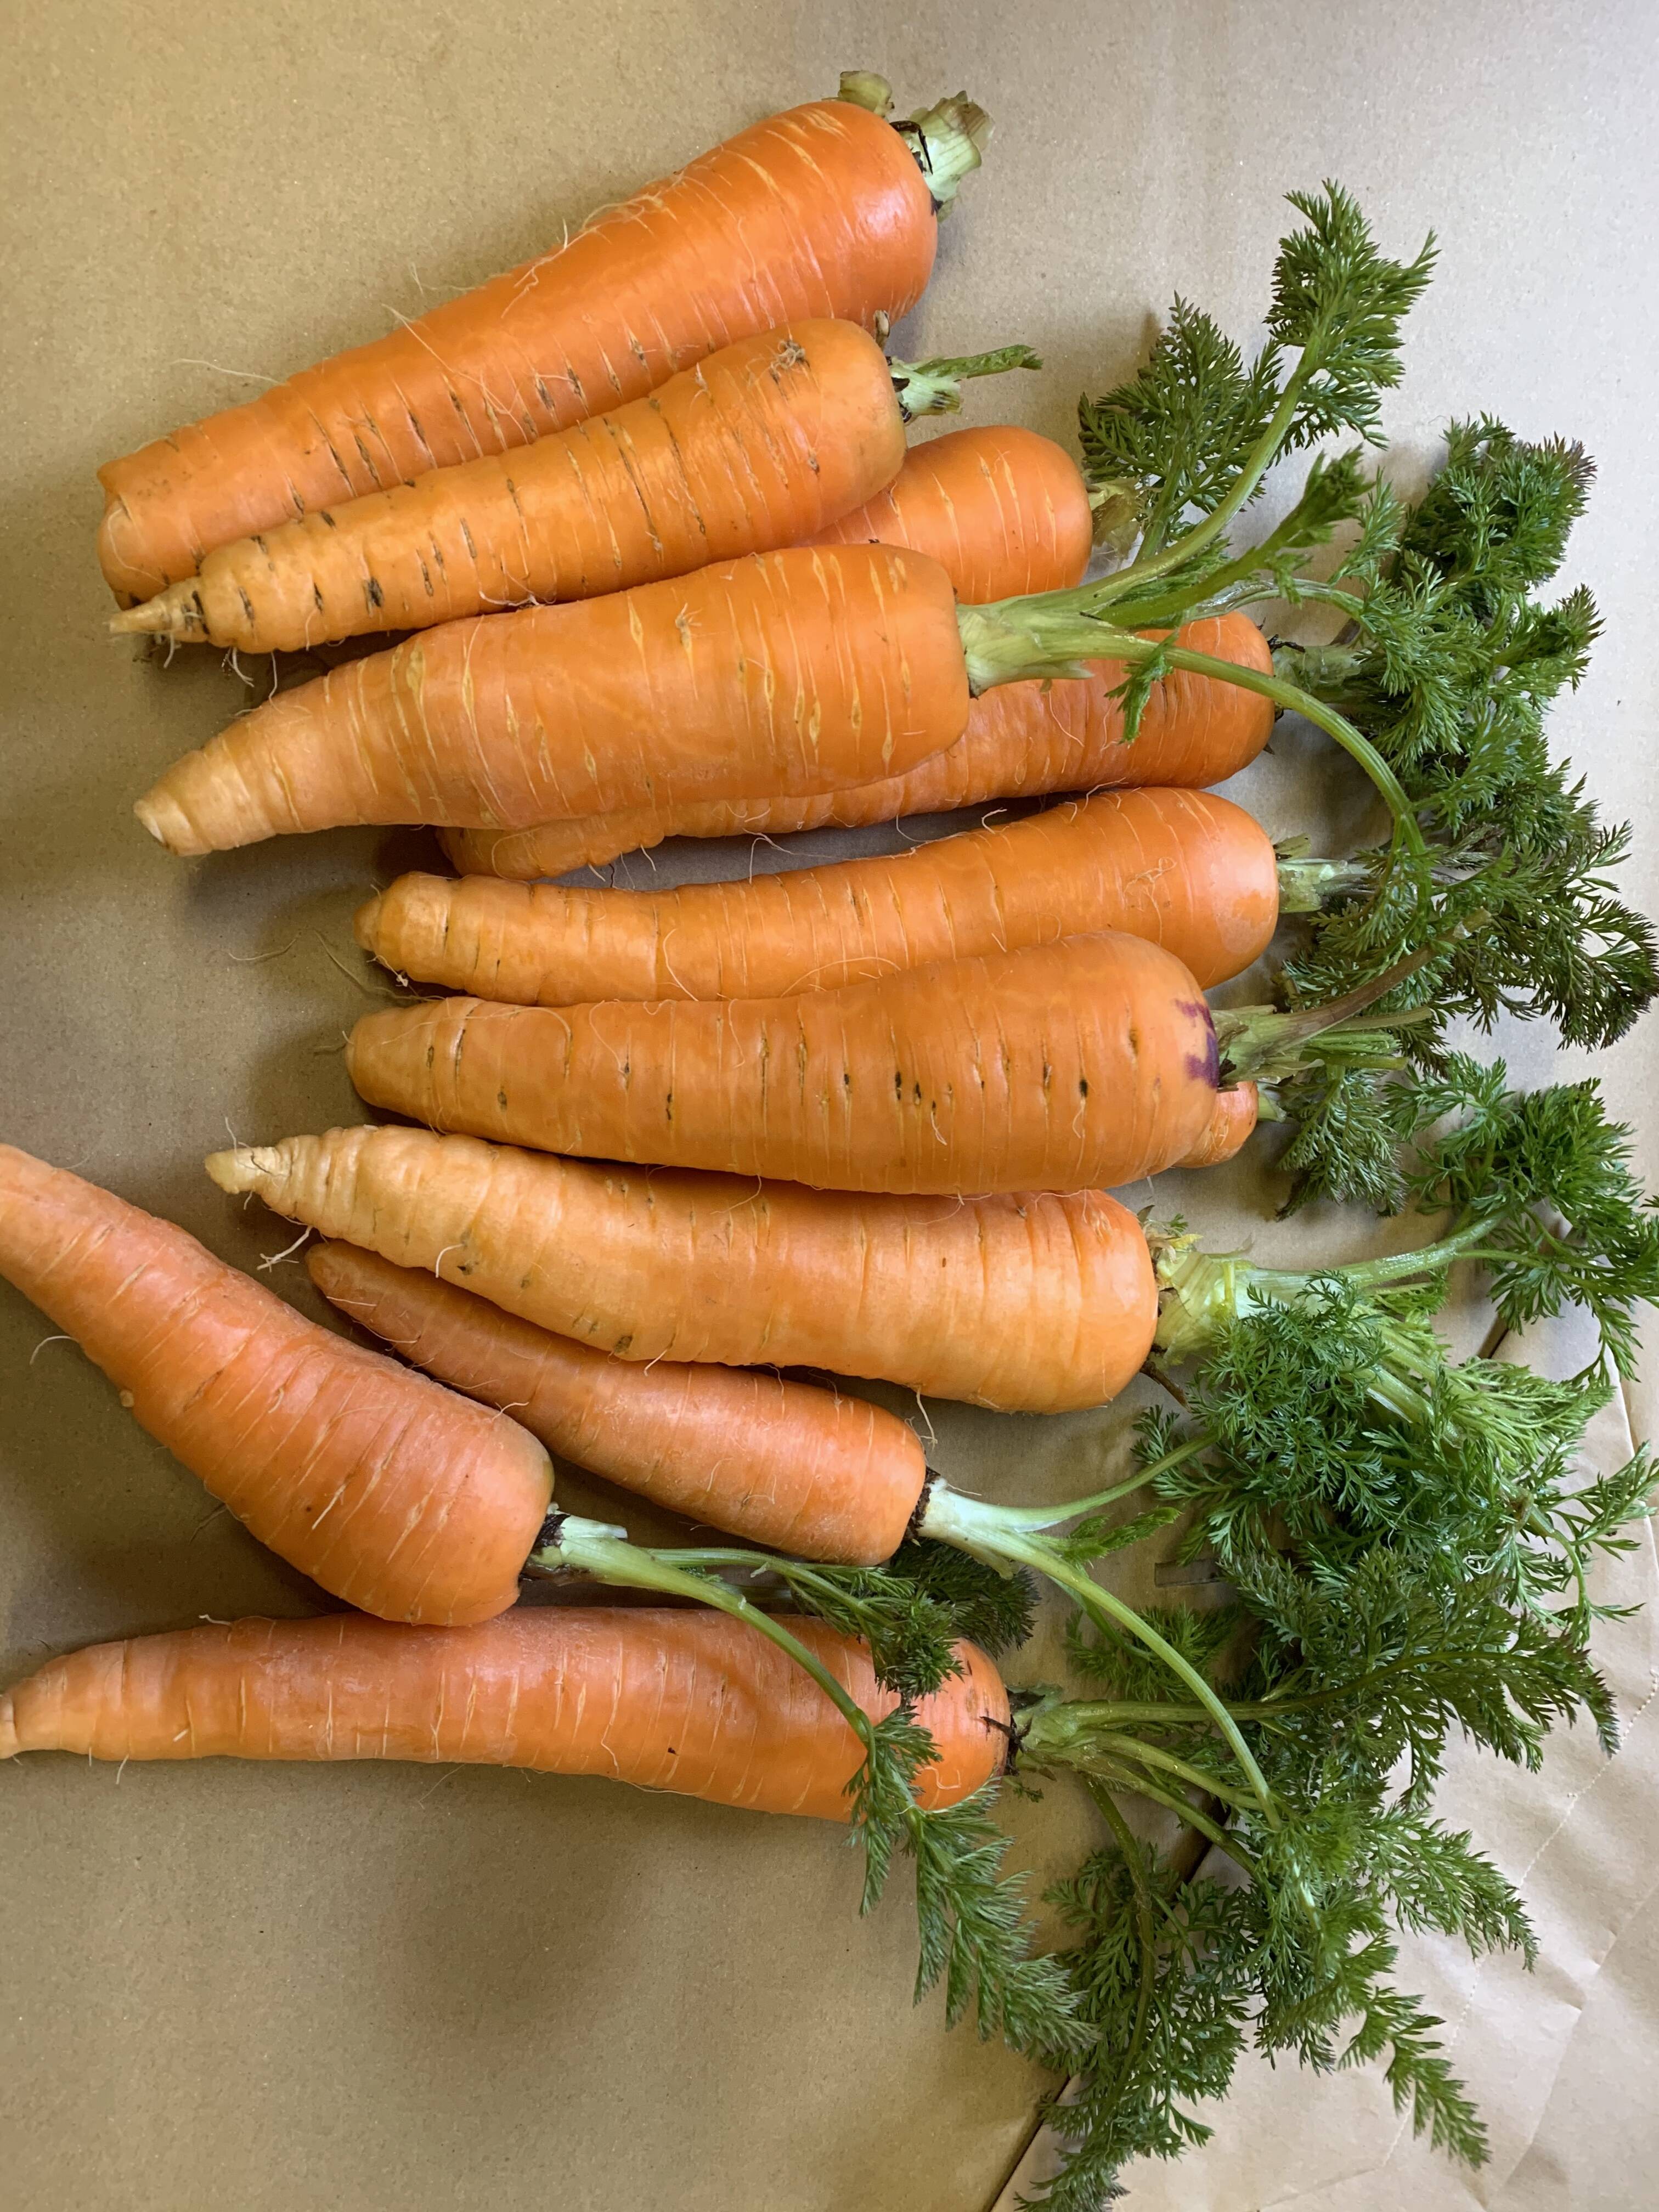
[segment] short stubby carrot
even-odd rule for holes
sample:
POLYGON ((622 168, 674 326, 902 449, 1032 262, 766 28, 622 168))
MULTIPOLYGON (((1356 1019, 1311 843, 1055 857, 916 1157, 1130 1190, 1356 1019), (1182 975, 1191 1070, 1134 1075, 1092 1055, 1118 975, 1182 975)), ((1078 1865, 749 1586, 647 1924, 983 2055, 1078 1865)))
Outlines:
POLYGON ((1176 1164, 1185 1169, 1219 1165, 1236 1156, 1256 1129, 1258 1119, 1259 1086, 1255 1080, 1246 1079, 1217 1091, 1211 1122, 1191 1149, 1176 1164))
POLYGON ((395 1620, 447 1624, 485 1620, 514 1603, 520 1574, 549 1510, 552 1469, 544 1449, 521 1429, 386 1358, 343 1341, 214 1256, 181 1230, 11 1147, 0 1147, 0 1272, 78 1342, 121 1391, 136 1418, 267 1545, 341 1599, 395 1620))
MULTIPOLYGON (((1239 688, 1184 671, 1174 671, 1153 686, 1136 739, 1124 742, 1121 702, 1113 696, 1126 673, 1121 663, 1102 662, 1086 678, 999 686, 972 702, 963 738, 907 772, 871 783, 813 795, 762 795, 555 822, 526 831, 447 831, 441 842, 459 872, 526 879, 555 877, 660 842, 668 836, 778 836, 827 827, 850 827, 1006 799, 1127 786, 1206 787, 1223 782, 1258 757, 1272 732, 1274 709, 1267 700, 1239 688)), ((1182 645, 1266 675, 1272 658, 1261 630, 1243 614, 1232 613, 1190 623, 1177 634, 1182 645)))
POLYGON ((962 1200, 855 1196, 737 1177, 611 1169, 408 1127, 356 1127, 216 1154, 206 1167, 222 1189, 252 1193, 289 1218, 466 1287, 509 1312, 623 1359, 817 1368, 1011 1411, 1063 1411, 1098 1405, 1123 1389, 1152 1350, 1158 1296, 1146 1240, 1134 1215, 1103 1191, 962 1200))
POLYGON ((967 720, 969 693, 949 577, 924 557, 878 546, 784 550, 592 600, 449 623, 271 698, 173 767, 135 810, 147 828, 174 853, 199 854, 276 835, 357 823, 520 826, 552 817, 768 787, 819 789, 903 769, 956 740, 967 720))
POLYGON ((1108 932, 1010 953, 931 963, 872 982, 785 998, 646 1003, 615 1000, 541 1010, 458 997, 367 1016, 351 1033, 347 1066, 365 1099, 434 1127, 588 1158, 750 1174, 853 1193, 974 1193, 1113 1187, 1176 1165, 1209 1127, 1220 1079, 1211 1013, 1188 970, 1158 945, 1108 932))
POLYGON ((969 428, 925 441, 912 448, 888 488, 819 532, 817 543, 880 543, 923 552, 946 568, 959 599, 971 604, 1067 587, 1082 579, 1091 555, 1093 517, 1080 471, 1062 447, 1036 433, 1015 425, 969 428))
POLYGON ((588 598, 811 538, 891 483, 905 459, 905 422, 920 413, 959 408, 961 376, 1038 363, 1023 347, 945 364, 894 364, 856 324, 804 319, 729 345, 644 397, 517 451, 433 471, 407 484, 329 507, 210 552, 198 574, 112 620, 112 630, 257 651, 294 650, 378 631, 424 629, 491 610, 588 598))
POLYGON ((728 343, 800 317, 835 317, 872 328, 882 315, 896 320, 920 298, 934 262, 938 210, 976 161, 988 125, 981 111, 959 95, 900 129, 850 100, 818 100, 764 120, 592 220, 562 245, 371 343, 329 359, 238 407, 185 427, 99 471, 108 499, 100 533, 100 562, 118 597, 143 599, 198 570, 210 549, 451 465, 512 450, 647 392, 728 343))
POLYGON ((865 981, 927 963, 1007 951, 1109 929, 1144 937, 1173 952, 1204 988, 1243 972, 1265 951, 1278 921, 1277 856, 1272 842, 1244 810, 1210 793, 1156 787, 1097 796, 1016 823, 949 837, 910 851, 730 883, 699 884, 660 892, 526 884, 494 878, 404 875, 357 912, 357 941, 393 971, 457 992, 526 1006, 558 1006, 591 1000, 777 997, 865 981))
MULTIPOLYGON (((597 1776, 754 1810, 847 1820, 846 1785, 862 1764, 863 1747, 822 1687, 784 1651, 741 1620, 695 1609, 582 1607, 525 1608, 482 1625, 442 1630, 398 1626, 352 1614, 216 1623, 90 1647, 53 1660, 0 1698, 0 1757, 52 1749, 117 1761, 235 1758, 270 1761, 391 1760, 508 1766, 557 1774, 597 1776)), ((916 1778, 918 1801, 929 1809, 960 1802, 1000 1773, 1007 1749, 1008 1698, 994 1666, 973 1644, 960 1643, 955 1653, 964 1671, 917 1703, 916 1717, 933 1738, 937 1755, 916 1778)), ((893 1710, 897 1698, 877 1684, 867 1649, 814 1620, 789 1618, 788 1629, 875 1719, 893 1710)))
POLYGON ((767 1372, 657 1360, 641 1367, 538 1328, 424 1270, 404 1267, 346 1243, 324 1243, 307 1255, 312 1280, 339 1310, 414 1365, 471 1397, 507 1411, 551 1451, 680 1514, 797 1557, 875 1565, 896 1550, 917 1508, 928 1471, 918 1437, 902 1420, 862 1399, 767 1372))

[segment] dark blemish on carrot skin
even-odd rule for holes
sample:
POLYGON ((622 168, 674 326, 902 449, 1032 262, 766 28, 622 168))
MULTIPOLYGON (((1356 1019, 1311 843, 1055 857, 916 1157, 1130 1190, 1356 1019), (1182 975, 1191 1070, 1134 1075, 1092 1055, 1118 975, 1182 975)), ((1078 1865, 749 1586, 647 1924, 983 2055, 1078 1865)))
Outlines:
POLYGON ((508 1103, 507 1095, 503 1088, 498 1088, 497 1097, 499 1108, 504 1111, 507 1109, 508 1103))
POLYGON ((365 589, 368 605, 373 609, 378 610, 384 605, 384 595, 381 586, 376 578, 371 576, 367 580, 365 589))

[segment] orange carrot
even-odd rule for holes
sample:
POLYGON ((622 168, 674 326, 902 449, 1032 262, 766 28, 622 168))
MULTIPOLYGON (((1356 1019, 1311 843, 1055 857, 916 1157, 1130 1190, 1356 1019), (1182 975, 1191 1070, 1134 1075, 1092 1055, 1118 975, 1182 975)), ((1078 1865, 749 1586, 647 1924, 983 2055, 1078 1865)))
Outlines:
POLYGON ((533 1326, 424 1271, 406 1268, 345 1243, 327 1243, 307 1255, 312 1279, 336 1306, 417 1367, 483 1402, 504 1409, 551 1450, 677 1512, 797 1557, 873 1565, 890 1557, 903 1539, 927 1474, 921 1443, 904 1422, 865 1401, 767 1373, 656 1361, 641 1368, 533 1326))
MULTIPOLYGON (((52 1661, 0 1699, 0 1758, 34 1750, 63 1750, 105 1759, 404 1760, 488 1765, 608 1778, 750 1809, 846 1820, 846 1785, 862 1761, 861 1746, 828 1696, 786 1653, 742 1620, 702 1610, 549 1607, 518 1611, 483 1625, 442 1630, 396 1626, 347 1613, 302 1620, 246 1620, 96 1645, 52 1661)), ((917 1705, 917 1718, 933 1737, 938 1755, 917 1777, 917 1797, 927 1809, 960 1802, 1000 1772, 1007 1744, 1008 1698, 991 1662, 968 1643, 956 1646, 965 1671, 917 1705)), ((866 1649, 813 1619, 789 1620, 790 1631, 874 1719, 893 1710, 896 1697, 877 1685, 866 1649)))
POLYGON ((879 543, 922 552, 945 567, 959 599, 970 603, 1064 588, 1081 580, 1091 550, 1092 514, 1081 473, 1068 454, 1051 440, 1013 425, 963 428, 912 447, 889 487, 820 532, 817 543, 879 543))
POLYGON ((740 881, 651 893, 406 875, 358 911, 357 941, 392 970, 456 991, 526 1006, 555 1006, 590 1000, 778 997, 868 981, 923 963, 1017 949, 1109 929, 1146 938, 1176 955, 1203 988, 1239 974, 1263 952, 1278 922, 1277 859, 1272 842, 1244 811, 1208 793, 1157 788, 1104 794, 1014 823, 951 837, 909 852, 740 881))
POLYGON ((1177 1164, 1183 1168, 1201 1168, 1220 1164, 1236 1156, 1256 1129, 1260 1088, 1255 1081, 1247 1079, 1217 1091, 1211 1122, 1193 1147, 1177 1164))
POLYGON ((563 245, 368 344, 330 359, 243 405, 184 428, 99 471, 108 498, 99 539, 103 572, 118 597, 145 599, 198 570, 209 550, 441 467, 508 451, 648 391, 727 343, 798 318, 833 317, 866 326, 904 314, 921 295, 933 264, 937 212, 976 162, 988 126, 984 113, 959 94, 899 129, 848 99, 817 101, 764 120, 592 221, 563 245))
POLYGON ((1097 1405, 1121 1391, 1147 1356, 1157 1322, 1157 1290, 1145 1237, 1133 1214, 1103 1192, 976 1200, 854 1197, 732 1177, 611 1170, 411 1128, 356 1128, 214 1155, 207 1170, 222 1189, 257 1192, 273 1210, 406 1266, 431 1271, 540 1326, 627 1359, 816 1367, 1012 1411, 1060 1411, 1097 1405))
POLYGON ((552 1472, 544 1449, 521 1430, 386 1358, 343 1342, 218 1260, 179 1229, 11 1147, 0 1146, 0 1272, 76 1339, 121 1391, 140 1424, 161 1442, 264 1542, 338 1597, 395 1620, 450 1623, 483 1620, 514 1602, 520 1573, 549 1510, 552 1472))
POLYGON ((1198 987, 1177 959, 1143 939, 1104 933, 1016 952, 923 965, 873 982, 785 998, 645 1003, 616 1000, 535 1010, 462 997, 395 1009, 362 1018, 350 1036, 347 1066, 365 1099, 434 1127, 580 1156, 750 1174, 851 1192, 994 1192, 1114 1187, 1178 1164, 1209 1127, 1220 1077, 1213 1024, 1198 987))
MULTIPOLYGON (((972 702, 963 737, 907 772, 867 785, 809 796, 750 797, 566 820, 519 832, 449 830, 441 839, 450 859, 462 872, 531 879, 599 865, 672 836, 715 837, 858 825, 1009 799, 1125 786, 1204 787, 1224 781, 1257 757, 1271 732, 1274 714, 1268 701, 1231 685, 1178 670, 1154 687, 1134 743, 1123 742, 1121 706, 1112 695, 1126 674, 1121 664, 1103 661, 1085 678, 999 686, 972 702)), ((1261 630, 1244 614, 1234 613, 1194 623, 1177 633, 1182 645, 1266 675, 1272 659, 1261 630)))
POLYGON ((883 547, 787 549, 592 600, 447 624, 270 700, 174 766, 136 808, 141 821, 174 852, 193 854, 349 822, 517 824, 698 794, 718 797, 755 787, 818 789, 906 768, 956 739, 966 721, 969 692, 949 579, 937 563, 883 547))
MULTIPOLYGON (((804 319, 726 346, 647 396, 520 450, 430 471, 410 483, 329 507, 209 552, 198 574, 112 620, 111 629, 258 651, 295 650, 375 631, 422 629, 496 608, 588 598, 812 538, 890 483, 904 462, 906 420, 959 407, 961 378, 1039 362, 1022 346, 963 361, 890 363, 875 341, 854 323, 804 319)), ((1088 507, 1074 468, 1079 504, 1088 507)))

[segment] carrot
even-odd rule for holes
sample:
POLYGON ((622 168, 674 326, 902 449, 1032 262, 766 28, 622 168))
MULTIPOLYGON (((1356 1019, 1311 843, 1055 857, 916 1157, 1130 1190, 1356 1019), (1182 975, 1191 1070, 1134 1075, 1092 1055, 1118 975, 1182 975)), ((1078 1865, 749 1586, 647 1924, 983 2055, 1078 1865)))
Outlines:
POLYGON ((883 547, 848 547, 779 550, 589 601, 449 623, 270 699, 172 769, 136 808, 145 826, 175 853, 198 853, 348 822, 511 825, 697 794, 716 798, 757 787, 817 789, 907 768, 961 735, 969 698, 949 577, 934 562, 883 547))
POLYGON ((1146 1243, 1134 1215, 1103 1192, 964 1200, 847 1196, 732 1177, 606 1169, 407 1127, 360 1127, 215 1154, 206 1169, 223 1190, 257 1193, 275 1212, 398 1261, 461 1284, 509 1312, 625 1359, 814 1367, 1008 1410, 1057 1411, 1098 1405, 1123 1389, 1148 1354, 1157 1320, 1157 1292, 1146 1243))
POLYGON ((988 126, 982 112, 960 94, 898 128, 849 99, 814 101, 760 123, 591 222, 563 245, 369 343, 330 359, 246 404, 185 428, 99 471, 108 500, 100 533, 100 562, 117 596, 143 599, 197 571, 209 550, 444 466, 507 452, 648 391, 729 343, 801 317, 833 317, 873 328, 882 315, 896 320, 919 299, 933 266, 938 213, 974 167, 988 126))
POLYGON ((394 1009, 360 1019, 349 1041, 348 1070, 366 1100, 433 1126, 568 1154, 756 1175, 851 1192, 978 1192, 1092 1188, 1127 1183, 1178 1163, 1209 1127, 1220 1077, 1211 1013, 1190 974, 1168 952, 1138 938, 1104 933, 1016 952, 931 963, 873 982, 785 998, 644 1003, 616 1000, 535 1010, 462 997, 394 1009))
POLYGON ((642 1368, 535 1327, 424 1271, 405 1268, 348 1244, 329 1242, 307 1255, 312 1279, 334 1304, 415 1365, 474 1398, 507 1411, 550 1450, 691 1519, 714 1525, 796 1557, 872 1565, 890 1557, 902 1540, 927 1476, 921 1443, 904 1422, 867 1401, 767 1373, 655 1361, 642 1368))
POLYGON ((483 1620, 514 1603, 520 1573, 549 1510, 552 1474, 545 1450, 516 1426, 306 1320, 174 1226, 11 1147, 0 1146, 0 1272, 76 1339, 119 1389, 136 1418, 265 1543, 339 1598, 393 1619, 447 1623, 483 1620))
POLYGON ((868 981, 923 963, 1017 949, 1109 929, 1143 937, 1170 950, 1205 988, 1240 973, 1263 952, 1278 922, 1277 857, 1272 842, 1243 810, 1209 794, 1158 788, 1104 794, 1009 825, 955 836, 909 852, 733 883, 691 885, 656 894, 408 874, 357 912, 357 941, 392 969, 453 991, 528 1006, 554 1006, 589 1000, 778 997, 868 981))
POLYGON ((1254 1133, 1258 1122, 1259 1087, 1255 1080, 1247 1079, 1217 1091, 1210 1124, 1188 1152, 1176 1164, 1183 1168, 1202 1168, 1220 1164, 1236 1156, 1254 1133))
POLYGON ((1082 579, 1091 550, 1092 514, 1082 476, 1069 455, 1054 441, 1016 425, 963 428, 912 447, 888 488, 818 532, 817 543, 879 543, 922 552, 945 567, 959 599, 973 603, 1066 587, 1082 579))
MULTIPOLYGON (((566 820, 519 832, 449 830, 441 842, 460 872, 526 878, 556 877, 678 836, 717 837, 849 826, 947 811, 993 800, 1129 785, 1200 787, 1222 782, 1255 759, 1272 732, 1271 703, 1245 690, 1183 672, 1174 672, 1154 688, 1135 740, 1123 741, 1121 703, 1112 696, 1127 672, 1121 663, 1103 662, 1085 678, 1001 686, 972 702, 963 737, 907 772, 872 783, 821 793, 696 802, 676 807, 566 820)), ((1194 623, 1177 634, 1182 645, 1266 674, 1272 659, 1261 630, 1244 614, 1234 613, 1194 623)))
MULTIPOLYGON (((800 320, 726 346, 647 396, 519 450, 430 471, 412 482, 331 507, 209 552, 198 573, 112 620, 111 629, 258 651, 295 650, 375 631, 422 629, 499 607, 584 599, 811 538, 890 484, 904 462, 906 421, 959 407, 962 378, 1041 362, 1023 346, 969 359, 890 364, 875 341, 854 323, 800 320)), ((1087 516, 1086 495, 1073 468, 1078 501, 1087 516)))
MULTIPOLYGON (((345 1613, 302 1620, 246 1620, 103 1644, 52 1661, 0 1699, 0 1757, 50 1749, 116 1760, 234 1757, 265 1760, 396 1759, 600 1776, 755 1810, 846 1820, 846 1785, 862 1761, 860 1743, 828 1696, 786 1653, 742 1620, 696 1609, 559 1607, 524 1609, 482 1625, 442 1629, 402 1626, 345 1613)), ((956 1649, 964 1669, 915 1708, 938 1752, 917 1778, 917 1796, 928 1809, 962 1801, 997 1775, 1006 1751, 1007 1698, 991 1662, 966 1642, 956 1649)), ((866 1649, 813 1619, 790 1619, 789 1630, 875 1719, 898 1702, 877 1685, 866 1649)))

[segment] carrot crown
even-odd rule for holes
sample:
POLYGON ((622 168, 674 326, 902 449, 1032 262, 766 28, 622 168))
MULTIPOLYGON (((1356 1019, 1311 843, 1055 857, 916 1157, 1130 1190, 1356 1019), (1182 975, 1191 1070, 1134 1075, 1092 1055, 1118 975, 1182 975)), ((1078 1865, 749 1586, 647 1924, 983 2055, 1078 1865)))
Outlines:
MULTIPOLYGON (((932 106, 894 125, 906 138, 929 189, 936 216, 948 213, 962 180, 981 165, 992 128, 991 118, 963 93, 941 99, 932 106)), ((894 100, 888 80, 875 72, 853 70, 842 73, 836 97, 890 120, 894 100)))

